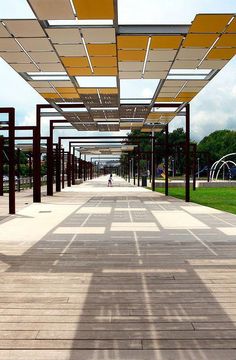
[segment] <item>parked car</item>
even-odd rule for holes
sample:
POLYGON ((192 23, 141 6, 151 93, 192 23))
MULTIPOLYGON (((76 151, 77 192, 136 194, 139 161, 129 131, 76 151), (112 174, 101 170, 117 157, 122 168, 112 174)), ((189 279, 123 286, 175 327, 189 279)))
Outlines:
POLYGON ((3 181, 5 182, 9 181, 9 177, 6 175, 3 176, 3 181))

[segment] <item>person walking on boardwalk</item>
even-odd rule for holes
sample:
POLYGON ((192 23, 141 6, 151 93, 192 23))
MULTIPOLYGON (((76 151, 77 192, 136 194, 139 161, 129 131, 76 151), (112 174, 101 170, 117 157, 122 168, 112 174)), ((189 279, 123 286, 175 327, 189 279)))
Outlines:
POLYGON ((108 187, 111 187, 112 185, 112 174, 110 174, 108 181, 108 187))

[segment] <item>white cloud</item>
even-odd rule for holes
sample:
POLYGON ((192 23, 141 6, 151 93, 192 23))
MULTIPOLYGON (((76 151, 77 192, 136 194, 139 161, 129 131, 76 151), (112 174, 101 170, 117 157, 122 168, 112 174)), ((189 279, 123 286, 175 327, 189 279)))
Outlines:
POLYGON ((36 104, 48 103, 25 81, 25 80, 2 59, 0 57, 0 73, 1 85, 0 106, 4 107, 5 106, 7 107, 12 106, 16 108, 16 115, 24 113, 27 114, 34 110, 36 104))
POLYGON ((119 22, 125 24, 165 24, 190 24, 197 13, 235 13, 235 0, 229 0, 225 1, 219 0, 166 0, 118 0, 119 18, 119 22))
POLYGON ((1 0, 0 13, 0 19, 24 18, 35 18, 35 17, 29 5, 26 0, 1 0))

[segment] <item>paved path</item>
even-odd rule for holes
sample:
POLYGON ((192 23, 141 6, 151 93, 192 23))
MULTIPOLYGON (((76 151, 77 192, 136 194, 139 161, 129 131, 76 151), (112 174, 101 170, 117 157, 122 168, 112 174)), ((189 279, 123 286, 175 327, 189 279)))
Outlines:
POLYGON ((115 178, 113 188, 107 188, 107 178, 102 177, 63 191, 52 198, 44 197, 42 204, 32 204, 19 211, 17 215, 0 222, 0 360, 7 360, 194 360, 236 360, 236 216, 194 204, 188 204, 144 189, 131 186, 119 178, 115 178))

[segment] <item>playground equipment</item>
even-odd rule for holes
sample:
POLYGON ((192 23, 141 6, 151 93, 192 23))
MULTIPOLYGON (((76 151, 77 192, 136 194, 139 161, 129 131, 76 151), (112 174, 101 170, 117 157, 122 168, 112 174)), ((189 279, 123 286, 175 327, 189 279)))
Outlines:
POLYGON ((224 181, 225 179, 225 168, 227 169, 228 177, 229 181, 230 180, 236 176, 236 164, 235 159, 236 157, 236 153, 232 153, 225 155, 217 161, 211 166, 210 173, 210 180, 213 181, 217 181, 219 176, 222 170, 222 177, 224 181))
POLYGON ((198 171, 200 172, 196 172, 196 176, 202 175, 203 174, 207 172, 208 168, 208 166, 204 166, 201 170, 198 171))
POLYGON ((165 168, 163 163, 161 164, 159 164, 157 170, 157 176, 159 177, 160 176, 164 178, 165 180, 165 168))

